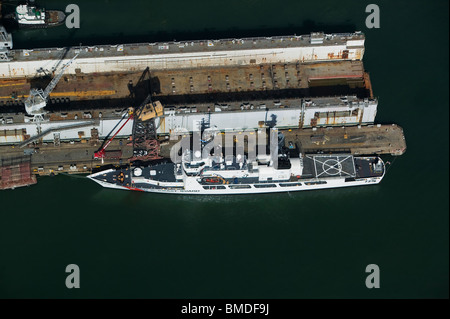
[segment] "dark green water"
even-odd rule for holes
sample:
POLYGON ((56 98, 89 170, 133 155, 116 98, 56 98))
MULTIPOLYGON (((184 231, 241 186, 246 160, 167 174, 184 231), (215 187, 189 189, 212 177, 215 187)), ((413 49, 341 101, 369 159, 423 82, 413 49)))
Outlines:
MULTIPOLYGON (((376 1, 381 10, 381 28, 369 30, 365 26, 365 7, 370 1, 286 1, 230 0, 226 2, 200 1, 97 1, 79 0, 82 21, 80 30, 55 29, 22 31, 14 34, 15 47, 55 46, 83 44, 166 40, 308 33, 317 30, 332 32, 362 30, 367 36, 364 63, 371 76, 375 95, 379 98, 378 123, 399 123, 405 130, 408 149, 406 154, 396 159, 381 184, 376 186, 286 194, 231 197, 181 197, 106 190, 81 177, 40 178, 36 187, 0 192, 0 297, 13 298, 128 298, 132 297, 165 298, 411 298, 448 297, 449 269, 449 173, 448 142, 449 100, 448 1, 376 1), (74 263, 80 266, 82 288, 69 290, 65 286, 65 266, 74 263), (365 285, 365 266, 374 263, 381 269, 381 288, 369 290, 365 285)), ((45 7, 63 9, 70 1, 40 0, 45 7)))

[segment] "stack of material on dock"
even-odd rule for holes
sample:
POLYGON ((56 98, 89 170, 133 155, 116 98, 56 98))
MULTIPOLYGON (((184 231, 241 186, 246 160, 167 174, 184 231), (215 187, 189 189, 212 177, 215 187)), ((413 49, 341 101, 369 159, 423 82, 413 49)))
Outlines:
POLYGON ((6 159, 0 159, 0 190, 10 189, 14 189, 14 188, 36 184, 36 176, 32 174, 31 169, 31 157, 22 157, 6 159))

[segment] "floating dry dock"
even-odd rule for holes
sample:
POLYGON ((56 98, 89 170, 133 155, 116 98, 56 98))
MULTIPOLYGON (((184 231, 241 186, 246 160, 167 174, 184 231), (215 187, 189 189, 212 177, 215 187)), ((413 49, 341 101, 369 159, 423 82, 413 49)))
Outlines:
POLYGON ((318 32, 310 35, 135 44, 107 46, 13 50, 12 43, 2 47, 0 67, 0 159, 3 159, 0 179, 3 189, 12 188, 35 183, 35 175, 52 175, 60 173, 89 173, 103 165, 122 165, 137 157, 131 136, 143 138, 140 145, 152 145, 152 156, 168 158, 174 142, 169 139, 169 134, 182 131, 188 134, 208 127, 224 133, 238 129, 264 130, 272 126, 284 133, 286 146, 296 144, 303 153, 350 153, 355 155, 382 154, 401 155, 406 151, 406 146, 402 127, 375 124, 378 102, 373 93, 369 74, 365 71, 363 63, 365 37, 362 33, 326 34, 318 32), (109 145, 109 156, 102 159, 94 159, 99 150, 117 129, 120 120, 127 117, 127 109, 138 105, 149 97, 162 103, 161 114, 146 122, 152 134, 135 135, 136 128, 142 120, 130 117, 114 135, 115 139, 109 145), (53 88, 43 114, 38 119, 25 113, 25 104, 31 89, 48 87, 52 77, 59 80, 53 88), (57 70, 64 65, 63 73, 57 70))

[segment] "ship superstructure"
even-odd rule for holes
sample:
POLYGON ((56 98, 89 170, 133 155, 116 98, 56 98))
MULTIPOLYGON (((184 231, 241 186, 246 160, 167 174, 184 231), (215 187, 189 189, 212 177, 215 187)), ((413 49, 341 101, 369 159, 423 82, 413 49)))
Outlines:
POLYGON ((43 8, 39 8, 35 5, 34 0, 28 0, 25 4, 21 4, 16 7, 14 13, 5 17, 7 19, 14 19, 20 28, 43 28, 60 25, 64 22, 65 18, 65 13, 61 11, 57 10, 46 10, 43 8))
POLYGON ((42 9, 38 9, 37 7, 29 5, 30 4, 24 4, 16 7, 16 11, 15 11, 17 22, 21 25, 45 25, 46 16, 46 12, 42 9))

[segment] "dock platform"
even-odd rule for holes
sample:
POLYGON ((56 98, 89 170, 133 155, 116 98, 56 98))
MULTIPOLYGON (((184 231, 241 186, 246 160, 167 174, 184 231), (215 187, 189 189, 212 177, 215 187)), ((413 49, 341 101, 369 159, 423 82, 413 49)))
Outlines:
POLYGON ((379 154, 377 155, 388 154, 398 156, 403 154, 406 150, 406 144, 403 129, 399 126, 395 124, 389 125, 385 125, 377 124, 379 125, 334 127, 326 127, 298 130, 291 130, 283 131, 287 143, 291 141, 297 144, 303 153, 316 153, 320 152, 327 153, 347 152, 356 155, 379 154))
MULTIPOLYGON (((304 153, 350 153, 354 155, 387 154, 398 156, 403 154, 407 149, 402 127, 393 124, 391 125, 377 125, 306 129, 281 130, 285 136, 286 147, 291 142, 295 143, 304 153)), ((133 152, 132 147, 127 139, 120 139, 112 142, 108 149, 122 151, 121 159, 106 159, 102 160, 94 159, 93 155, 100 148, 100 141, 96 144, 79 142, 69 143, 61 143, 58 147, 51 143, 38 145, 35 149, 22 148, 7 146, 0 146, 0 158, 20 157, 26 154, 31 155, 31 172, 36 175, 55 175, 60 173, 79 174, 88 174, 98 167, 106 165, 122 165, 128 163, 128 159, 132 157, 133 152)), ((161 150, 160 155, 169 159, 170 149, 176 142, 166 142, 161 142, 161 150)))

